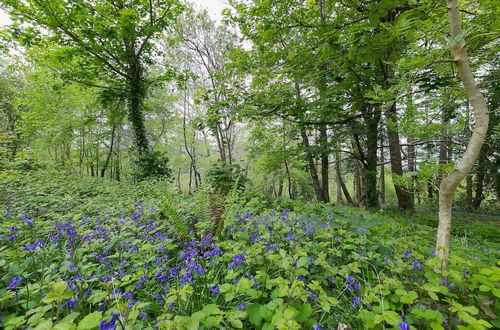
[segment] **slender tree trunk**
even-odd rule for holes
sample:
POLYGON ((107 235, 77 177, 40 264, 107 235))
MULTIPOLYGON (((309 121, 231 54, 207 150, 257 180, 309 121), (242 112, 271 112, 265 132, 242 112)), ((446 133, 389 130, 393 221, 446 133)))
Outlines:
MULTIPOLYGON (((398 177, 402 177, 403 173, 401 150, 399 135, 397 128, 391 128, 388 124, 387 130, 387 134, 388 138, 389 146, 391 169, 393 177, 396 194, 398 201, 398 205, 400 209, 405 210, 413 210, 413 206, 411 202, 411 197, 408 191, 402 186, 397 183, 398 177)), ((388 118, 392 121, 394 125, 397 123, 397 119, 396 104, 394 103, 390 108, 387 113, 388 118)))
POLYGON ((347 188, 342 178, 340 167, 340 162, 336 162, 336 174, 338 182, 339 182, 346 199, 347 203, 353 205, 355 204, 351 197, 347 188))
POLYGON ((309 173, 310 171, 312 185, 315 191, 318 201, 323 201, 323 194, 320 183, 316 167, 309 142, 305 128, 301 125, 300 130, 307 160, 309 168, 309 173))
MULTIPOLYGON (((479 156, 477 171, 476 178, 476 183, 475 196, 472 203, 472 207, 476 210, 480 208, 481 204, 484 199, 484 182, 486 175, 486 169, 484 165, 486 161, 486 154, 482 151, 479 156)), ((468 185, 467 189, 470 186, 468 185)), ((471 194, 472 196, 472 192, 471 190, 471 194)))
POLYGON ((327 129, 327 125, 321 125, 319 129, 320 133, 320 139, 319 137, 321 152, 321 181, 322 201, 326 203, 330 203, 329 190, 329 156, 330 152, 329 151, 327 129))
POLYGON ((295 198, 293 197, 292 188, 292 183, 291 176, 287 160, 285 158, 284 163, 287 176, 288 184, 288 188, 289 198, 291 199, 295 198))
POLYGON ((108 153, 104 164, 102 168, 101 169, 100 176, 103 177, 105 176, 105 173, 108 167, 114 150, 113 151, 114 146, 115 134, 116 125, 113 125, 112 128, 111 135, 111 139, 108 153))
MULTIPOLYGON (((390 158, 392 177, 393 175, 394 185, 398 201, 399 208, 403 210, 413 210, 413 206, 411 202, 411 198, 409 192, 402 186, 397 183, 397 178, 402 176, 403 172, 400 141, 397 125, 398 121, 397 114, 396 100, 393 100, 389 108, 386 112, 386 116, 392 123, 392 125, 387 124, 387 134, 389 145, 390 158)), ((390 80, 394 77, 394 73, 390 65, 381 62, 381 67, 384 78, 385 87, 390 88, 390 80)))
POLYGON ((380 161, 381 165, 380 172, 379 184, 380 188, 380 204, 385 204, 385 160, 384 153, 383 140, 381 140, 380 157, 380 161))
MULTIPOLYGON (((408 150, 407 148, 408 156, 408 172, 412 173, 416 172, 416 161, 415 146, 412 138, 408 136, 408 150)), ((416 179, 416 175, 412 175, 411 185, 410 196, 412 204, 413 205, 415 205, 416 179)))
POLYGON ((441 183, 439 193, 439 224, 438 228, 436 249, 438 258, 442 259, 442 270, 448 270, 449 246, 451 227, 452 205, 457 187, 460 182, 465 176, 469 174, 471 169, 478 157, 488 130, 489 116, 487 105, 483 96, 475 80, 474 76, 470 67, 466 49, 466 44, 462 33, 461 20, 457 0, 447 0, 448 14, 450 26, 452 45, 452 50, 459 74, 465 91, 474 111, 475 123, 472 134, 465 151, 462 156, 459 162, 450 174, 444 177, 441 183))
MULTIPOLYGON (((311 182, 316 195, 318 201, 322 201, 323 195, 317 171, 316 166, 309 142, 309 141, 305 127, 302 125, 300 125, 300 131, 307 161, 309 169, 309 172, 311 176, 311 182)), ((298 102, 301 103, 300 87, 298 83, 295 83, 296 97, 298 102)))
POLYGON ((365 122, 367 127, 366 156, 366 164, 362 169, 363 175, 365 203, 368 207, 375 208, 380 207, 377 185, 377 159, 378 135, 378 128, 381 115, 379 111, 374 113, 375 109, 369 109, 369 114, 365 116, 365 122))
POLYGON ((361 181, 359 164, 360 163, 356 162, 354 171, 353 180, 354 185, 355 189, 356 202, 361 205, 361 203, 363 199, 363 194, 361 181))
POLYGON ((341 179, 338 174, 339 172, 340 174, 340 156, 338 152, 336 152, 335 155, 335 159, 336 187, 336 200, 338 203, 342 203, 343 201, 342 192, 342 188, 341 179))

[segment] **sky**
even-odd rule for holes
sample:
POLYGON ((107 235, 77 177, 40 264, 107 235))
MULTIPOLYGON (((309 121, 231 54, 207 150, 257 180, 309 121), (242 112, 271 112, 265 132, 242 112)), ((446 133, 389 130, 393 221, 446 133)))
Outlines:
MULTIPOLYGON (((224 8, 229 7, 227 0, 190 0, 190 2, 195 3, 198 7, 207 9, 211 17, 215 19, 220 22, 221 18, 221 12, 224 8)), ((10 21, 7 14, 0 9, 0 27, 10 23, 10 21)))

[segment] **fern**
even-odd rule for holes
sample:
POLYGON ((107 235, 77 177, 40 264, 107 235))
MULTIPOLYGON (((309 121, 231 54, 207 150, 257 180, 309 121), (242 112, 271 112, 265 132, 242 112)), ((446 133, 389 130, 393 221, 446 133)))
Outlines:
POLYGON ((189 231, 187 225, 184 220, 185 220, 180 210, 176 205, 178 205, 173 198, 173 194, 167 193, 163 193, 159 199, 159 203, 158 206, 161 216, 170 221, 176 234, 180 238, 185 241, 189 239, 189 231))

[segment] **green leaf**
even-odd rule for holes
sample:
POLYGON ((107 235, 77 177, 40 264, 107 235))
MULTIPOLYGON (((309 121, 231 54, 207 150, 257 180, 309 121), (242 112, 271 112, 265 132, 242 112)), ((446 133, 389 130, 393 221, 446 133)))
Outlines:
POLYGON ((297 262, 297 267, 299 268, 304 266, 308 264, 308 262, 307 258, 303 256, 302 258, 301 256, 297 262))
POLYGON ((266 312, 266 307, 260 304, 253 304, 248 306, 247 306, 246 310, 249 318, 249 320, 252 324, 259 327, 266 312))
POLYGON ((101 320, 102 316, 102 312, 98 311, 92 313, 87 315, 79 322, 78 326, 78 330, 92 329, 98 326, 98 325, 101 320))

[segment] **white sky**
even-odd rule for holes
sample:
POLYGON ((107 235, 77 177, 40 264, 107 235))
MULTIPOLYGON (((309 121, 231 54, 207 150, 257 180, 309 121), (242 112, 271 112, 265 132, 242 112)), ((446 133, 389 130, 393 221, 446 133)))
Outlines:
MULTIPOLYGON (((198 6, 198 7, 207 9, 211 17, 216 20, 220 22, 221 18, 221 11, 225 8, 229 7, 227 0, 188 0, 198 6)), ((10 23, 10 21, 7 14, 0 9, 0 27, 1 27, 10 23)))

